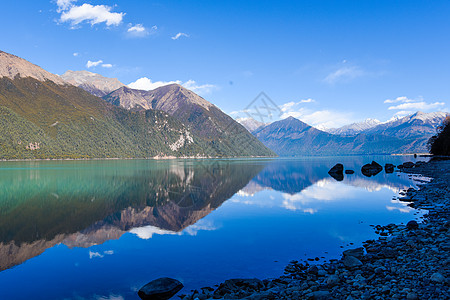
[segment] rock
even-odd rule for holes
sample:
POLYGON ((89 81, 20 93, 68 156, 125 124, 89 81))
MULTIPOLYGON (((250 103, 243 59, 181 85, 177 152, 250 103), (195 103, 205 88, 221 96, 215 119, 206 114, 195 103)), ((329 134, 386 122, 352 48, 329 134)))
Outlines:
POLYGON ((406 226, 408 230, 414 230, 419 228, 419 226, 417 222, 413 220, 412 220, 408 222, 406 226))
POLYGON ((344 256, 344 259, 343 257, 342 261, 345 267, 350 268, 350 269, 362 266, 362 262, 360 260, 353 256, 344 256))
POLYGON ((416 165, 412 162, 406 162, 398 166, 400 169, 403 168, 411 168, 415 166, 416 165))
POLYGON ((342 181, 344 178, 343 174, 343 170, 344 168, 342 164, 338 163, 329 170, 328 174, 336 180, 338 181, 342 181))
POLYGON ((409 300, 415 300, 419 299, 416 293, 410 292, 408 293, 407 294, 406 299, 409 300))
POLYGON ((434 272, 430 278, 431 281, 437 283, 441 283, 445 282, 446 279, 445 278, 443 275, 437 272, 435 274, 434 272))
POLYGON ((371 162, 373 163, 364 165, 361 169, 362 174, 368 177, 374 176, 381 172, 383 169, 383 167, 376 162, 374 161, 371 162))
POLYGON ((343 173, 344 168, 342 164, 339 163, 337 164, 330 169, 328 173, 344 174, 343 173))
POLYGON ((343 255, 346 256, 352 256, 357 258, 361 260, 364 255, 364 248, 360 247, 359 248, 351 249, 350 249, 343 251, 343 255))
POLYGON ((139 298, 146 300, 162 300, 169 299, 175 295, 179 291, 183 288, 183 284, 179 281, 175 279, 165 277, 163 278, 159 278, 148 283, 141 288, 138 292, 139 298))
POLYGON ((395 166, 393 164, 387 163, 385 165, 385 172, 388 173, 393 173, 395 168, 395 166))
POLYGON ((263 289, 264 285, 262 281, 258 279, 254 278, 256 279, 232 279, 226 280, 223 284, 222 282, 214 293, 214 295, 222 296, 236 292, 243 291, 247 291, 245 292, 249 293, 256 291, 259 291, 262 287, 263 289))
POLYGON ((326 283, 327 285, 331 287, 332 287, 339 284, 340 280, 338 276, 336 275, 331 275, 327 278, 326 283))
POLYGON ((330 297, 330 292, 328 291, 316 291, 309 293, 306 295, 307 299, 329 299, 330 297))
POLYGON ((308 270, 308 273, 312 274, 317 275, 319 270, 318 271, 318 267, 314 265, 315 266, 311 266, 308 270))
POLYGON ((355 173, 354 170, 348 169, 346 171, 345 169, 345 174, 354 174, 355 173))

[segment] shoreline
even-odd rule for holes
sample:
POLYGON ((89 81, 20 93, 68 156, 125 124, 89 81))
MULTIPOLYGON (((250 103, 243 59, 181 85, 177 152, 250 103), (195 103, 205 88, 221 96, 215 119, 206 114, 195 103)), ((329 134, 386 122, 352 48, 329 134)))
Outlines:
MULTIPOLYGON (((234 156, 218 157, 196 156, 165 156, 143 157, 114 157, 92 158, 41 158, 19 159, 0 159, 0 162, 17 162, 50 161, 85 161, 108 160, 163 160, 186 159, 243 159, 264 158, 271 159, 275 158, 282 159, 290 159, 304 157, 309 157, 313 158, 322 157, 332 157, 327 155, 321 156, 234 156)), ((332 156, 333 157, 341 157, 364 156, 414 156, 414 154, 352 154, 332 156)), ((429 154, 420 154, 419 157, 427 157, 432 156, 429 154)))
POLYGON ((427 210, 421 223, 412 220, 405 225, 398 224, 378 225, 374 228, 381 236, 377 239, 363 242, 363 247, 344 251, 341 259, 332 259, 325 263, 315 264, 293 261, 285 267, 285 275, 272 279, 230 279, 220 284, 217 288, 205 287, 186 295, 178 295, 182 300, 231 299, 250 299, 254 300, 271 299, 406 299, 450 299, 450 210, 450 160, 428 162, 401 169, 403 173, 423 175, 433 180, 420 186, 420 190, 408 189, 399 200, 407 202, 411 208, 427 210))

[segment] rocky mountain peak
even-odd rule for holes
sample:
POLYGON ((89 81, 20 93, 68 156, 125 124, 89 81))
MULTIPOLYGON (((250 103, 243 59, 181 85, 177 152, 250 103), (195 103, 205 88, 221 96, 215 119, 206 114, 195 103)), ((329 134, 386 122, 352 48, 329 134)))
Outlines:
POLYGON ((111 78, 105 77, 99 74, 94 73, 87 71, 77 71, 68 70, 64 74, 60 76, 66 82, 81 88, 85 90, 98 97, 102 97, 124 86, 126 86, 116 78, 111 78))
POLYGON ((40 81, 45 81, 50 80, 57 84, 64 85, 67 83, 58 76, 46 71, 40 67, 29 62, 24 59, 8 53, 0 51, 0 78, 5 77, 13 79, 17 76, 21 78, 25 78, 30 77, 36 79, 40 81))

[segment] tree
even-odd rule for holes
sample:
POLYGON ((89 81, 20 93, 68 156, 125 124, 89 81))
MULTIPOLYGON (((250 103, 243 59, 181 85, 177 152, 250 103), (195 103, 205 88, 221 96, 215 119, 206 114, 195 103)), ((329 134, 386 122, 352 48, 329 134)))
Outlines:
POLYGON ((427 147, 430 153, 434 155, 443 155, 450 156, 450 117, 447 117, 444 121, 442 126, 438 127, 438 134, 430 138, 427 144, 427 147))

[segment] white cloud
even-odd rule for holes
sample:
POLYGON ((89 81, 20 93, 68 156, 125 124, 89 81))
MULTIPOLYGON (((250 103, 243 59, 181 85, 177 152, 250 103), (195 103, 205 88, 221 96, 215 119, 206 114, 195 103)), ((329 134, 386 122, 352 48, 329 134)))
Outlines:
POLYGON ((74 57, 78 57, 80 54, 78 52, 74 52, 73 55, 74 57))
POLYGON ((71 7, 73 2, 76 2, 76 0, 57 0, 56 3, 58 7, 57 10, 58 14, 59 13, 68 9, 71 7))
POLYGON ((100 65, 104 68, 109 68, 113 67, 113 65, 108 63, 103 63, 103 60, 93 61, 88 60, 88 63, 87 61, 86 66, 87 68, 96 67, 100 65))
POLYGON ((437 102, 429 103, 425 101, 421 96, 416 99, 411 99, 405 96, 401 96, 394 99, 387 99, 383 102, 386 104, 397 104, 388 107, 388 110, 398 110, 394 115, 394 117, 402 117, 413 114, 417 111, 422 111, 427 112, 435 110, 442 110, 447 103, 441 102, 437 102))
POLYGON ((148 225, 150 226, 147 226, 136 228, 131 229, 129 232, 134 234, 138 236, 139 238, 144 239, 151 239, 154 234, 163 235, 179 235, 181 234, 173 231, 165 230, 154 226, 148 225))
POLYGON ((188 80, 188 81, 182 84, 182 86, 198 94, 202 95, 211 93, 213 90, 217 88, 217 86, 210 84, 199 84, 195 82, 197 81, 192 80, 188 80))
POLYGON ((188 39, 189 35, 185 33, 180 32, 175 35, 176 36, 171 37, 172 40, 176 40, 180 38, 181 37, 187 37, 188 39))
POLYGON ((121 23, 125 13, 117 13, 111 12, 112 7, 104 5, 93 5, 85 3, 80 6, 76 6, 71 4, 72 1, 61 1, 68 5, 62 6, 58 6, 59 12, 62 12, 60 19, 61 22, 70 22, 74 26, 86 21, 92 25, 102 23, 106 23, 107 26, 115 25, 116 26, 121 23))
POLYGON ((163 86, 171 84, 180 84, 183 82, 179 81, 158 81, 154 82, 150 79, 146 77, 143 77, 127 85, 131 88, 141 90, 152 90, 157 88, 163 86))
POLYGON ((89 59, 86 65, 87 68, 95 67, 103 63, 103 61, 101 60, 95 61, 91 61, 89 59))
POLYGON ((315 99, 307 99, 296 102, 290 102, 280 105, 280 108, 282 112, 280 119, 284 119, 291 116, 317 128, 322 130, 328 128, 335 128, 343 126, 350 123, 354 122, 352 114, 347 112, 343 112, 330 110, 314 110, 306 108, 301 106, 301 104, 315 102, 315 99))
POLYGON ((128 28, 127 32, 130 37, 143 37, 156 33, 156 32, 158 28, 156 25, 151 27, 152 28, 148 29, 141 24, 134 24, 136 25, 129 24, 129 28, 128 28))
POLYGON ((443 102, 426 103, 425 101, 419 101, 421 102, 417 102, 403 103, 395 106, 391 106, 387 109, 392 110, 413 110, 417 111, 417 110, 421 111, 425 111, 430 110, 442 108, 446 104, 443 102))
POLYGON ((153 82, 150 78, 143 77, 127 85, 131 88, 142 90, 152 90, 157 88, 163 86, 171 84, 177 84, 181 85, 186 88, 191 90, 196 93, 202 95, 210 93, 218 87, 211 84, 199 84, 193 80, 189 80, 183 83, 183 82, 178 80, 174 81, 157 81, 153 82))
POLYGON ((141 24, 137 24, 133 26, 128 29, 127 31, 131 33, 142 33, 146 32, 146 28, 141 24))
POLYGON ((407 103, 414 102, 414 100, 410 99, 408 99, 408 98, 404 96, 400 96, 395 99, 387 99, 383 102, 386 103, 396 103, 400 102, 403 103, 407 103))
POLYGON ((325 82, 329 84, 334 84, 340 82, 347 82, 359 77, 366 75, 366 72, 361 69, 360 67, 356 66, 344 66, 334 71, 327 75, 324 79, 325 82))
POLYGON ((89 257, 90 259, 95 258, 102 258, 105 256, 103 255, 98 252, 89 251, 89 257))

